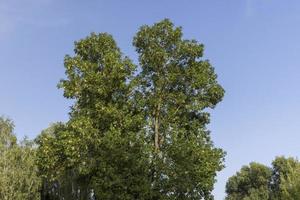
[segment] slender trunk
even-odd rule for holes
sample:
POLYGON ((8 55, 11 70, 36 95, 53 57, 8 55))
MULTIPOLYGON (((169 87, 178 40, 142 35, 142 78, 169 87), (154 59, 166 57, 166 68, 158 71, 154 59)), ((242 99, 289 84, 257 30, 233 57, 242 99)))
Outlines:
POLYGON ((155 144, 155 151, 158 152, 160 147, 160 143, 159 141, 160 135, 159 130, 159 126, 160 110, 160 103, 159 101, 157 108, 156 113, 155 111, 154 122, 154 126, 155 140, 154 138, 155 142, 154 140, 155 144))

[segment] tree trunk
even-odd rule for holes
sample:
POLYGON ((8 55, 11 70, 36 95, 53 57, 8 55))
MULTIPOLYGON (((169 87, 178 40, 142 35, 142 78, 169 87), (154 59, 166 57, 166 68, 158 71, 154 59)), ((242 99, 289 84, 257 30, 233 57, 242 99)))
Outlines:
POLYGON ((160 148, 160 144, 159 140, 160 136, 159 129, 159 122, 160 112, 160 108, 161 106, 159 101, 157 108, 156 113, 155 111, 154 122, 154 132, 155 136, 154 141, 155 139, 154 143, 155 141, 155 151, 158 152, 160 148))

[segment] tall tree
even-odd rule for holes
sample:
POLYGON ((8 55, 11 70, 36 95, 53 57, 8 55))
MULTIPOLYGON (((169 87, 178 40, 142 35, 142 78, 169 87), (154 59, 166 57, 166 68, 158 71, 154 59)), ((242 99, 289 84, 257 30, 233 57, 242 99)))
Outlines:
POLYGON ((44 153, 42 149, 51 149, 47 146, 53 146, 47 156, 50 160, 51 166, 62 166, 61 174, 65 174, 68 170, 76 174, 75 180, 81 191, 80 198, 84 200, 92 188, 97 195, 104 199, 142 199, 149 195, 150 185, 148 181, 148 159, 147 146, 144 140, 144 136, 139 133, 143 121, 142 116, 136 109, 131 99, 132 87, 130 80, 135 68, 135 67, 127 57, 123 57, 112 36, 105 34, 91 34, 90 36, 75 43, 75 56, 65 56, 65 63, 67 79, 61 81, 60 87, 64 89, 64 93, 65 97, 74 99, 75 103, 70 114, 70 121, 66 124, 65 129, 56 130, 49 141, 47 137, 41 138, 40 155, 41 160, 40 169, 47 168, 42 173, 47 174, 49 171, 48 177, 53 176, 59 179, 56 174, 57 170, 47 170, 48 165, 43 158, 44 153))
POLYGON ((224 91, 217 81, 217 77, 213 68, 207 60, 202 59, 203 53, 203 45, 193 40, 183 40, 181 28, 175 26, 168 20, 164 20, 151 26, 143 26, 136 35, 133 42, 139 55, 140 65, 138 69, 128 58, 123 56, 112 36, 105 33, 93 34, 75 43, 74 56, 65 56, 66 79, 62 80, 59 85, 64 91, 64 97, 75 100, 70 113, 70 120, 61 128, 57 129, 54 133, 40 138, 39 159, 39 167, 46 178, 53 177, 59 186, 63 185, 59 173, 64 176, 71 172, 80 192, 78 199, 85 199, 93 190, 99 199, 143 199, 147 200, 166 199, 213 199, 211 193, 215 180, 216 172, 223 168, 224 153, 221 149, 215 148, 211 140, 206 126, 209 122, 208 108, 214 108, 217 103, 221 101, 224 91))
POLYGON ((151 143, 153 146, 153 168, 153 189, 157 191, 155 199, 199 199, 201 198, 210 199, 215 180, 216 172, 223 168, 222 162, 225 153, 220 149, 214 147, 209 136, 209 132, 205 127, 209 122, 209 115, 206 108, 214 108, 217 103, 221 101, 224 94, 224 89, 217 83, 217 76, 208 60, 202 59, 204 47, 203 45, 194 40, 186 40, 182 38, 182 29, 173 25, 168 19, 150 26, 142 26, 136 35, 133 43, 138 53, 141 72, 137 75, 136 80, 138 82, 136 100, 142 109, 147 120, 145 128, 146 135, 152 138, 151 143))

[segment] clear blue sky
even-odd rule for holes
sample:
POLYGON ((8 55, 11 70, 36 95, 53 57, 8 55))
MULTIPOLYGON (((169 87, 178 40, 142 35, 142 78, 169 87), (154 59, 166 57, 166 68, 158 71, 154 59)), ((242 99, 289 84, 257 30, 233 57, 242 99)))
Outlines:
POLYGON ((205 44, 205 57, 211 60, 219 76, 219 80, 226 90, 225 98, 212 113, 210 128, 215 145, 227 151, 226 168, 219 174, 214 193, 217 200, 223 200, 225 184, 228 177, 232 175, 243 165, 253 161, 269 164, 278 155, 299 157, 300 125, 300 88, 300 2, 296 0, 283 1, 277 0, 193 0, 186 1, 166 0, 149 1, 141 0, 116 1, 112 0, 101 1, 91 0, 87 1, 65 0, 0 0, 0 115, 10 116, 15 121, 18 138, 28 134, 32 139, 52 122, 67 120, 70 103, 62 97, 62 92, 55 87, 59 79, 64 77, 63 58, 65 54, 72 53, 74 41, 86 36, 91 32, 109 32, 114 36, 124 53, 135 59, 136 53, 131 45, 133 36, 140 25, 153 23, 165 18, 170 18, 175 24, 183 27, 184 37, 196 39, 205 44))

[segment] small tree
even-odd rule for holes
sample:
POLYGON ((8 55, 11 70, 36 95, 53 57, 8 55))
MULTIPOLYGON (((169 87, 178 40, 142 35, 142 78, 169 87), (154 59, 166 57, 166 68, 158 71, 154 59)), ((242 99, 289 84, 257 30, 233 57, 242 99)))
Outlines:
POLYGON ((32 200, 36 200, 40 199, 40 194, 39 190, 40 184, 40 180, 37 174, 37 168, 35 164, 35 154, 36 152, 32 142, 28 141, 26 139, 19 144, 17 144, 15 135, 13 134, 13 130, 14 126, 12 121, 6 118, 0 117, 0 183, 0 199, 7 200, 17 199, 32 200))
POLYGON ((227 200, 252 200, 256 199, 267 200, 269 199, 269 185, 272 174, 272 169, 258 163, 250 163, 250 166, 245 166, 238 172, 234 176, 230 177, 226 185, 227 200))
POLYGON ((277 157, 272 163, 272 168, 267 167, 261 164, 256 163, 252 163, 248 166, 245 166, 238 172, 234 176, 230 177, 226 185, 227 200, 254 200, 258 199, 275 200, 289 200, 300 199, 300 165, 299 161, 293 158, 277 157))

